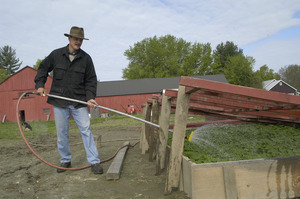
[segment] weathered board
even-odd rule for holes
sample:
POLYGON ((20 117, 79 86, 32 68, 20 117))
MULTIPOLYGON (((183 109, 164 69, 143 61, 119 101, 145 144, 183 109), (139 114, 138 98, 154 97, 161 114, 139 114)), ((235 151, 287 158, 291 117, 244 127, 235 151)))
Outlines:
MULTIPOLYGON (((125 146, 127 147, 122 148, 117 154, 110 166, 106 174, 106 179, 109 180, 118 180, 120 177, 121 171, 125 157, 128 147, 129 146, 125 146)), ((125 141, 127 142, 124 142, 123 146, 128 145, 131 143, 129 141, 125 141)))

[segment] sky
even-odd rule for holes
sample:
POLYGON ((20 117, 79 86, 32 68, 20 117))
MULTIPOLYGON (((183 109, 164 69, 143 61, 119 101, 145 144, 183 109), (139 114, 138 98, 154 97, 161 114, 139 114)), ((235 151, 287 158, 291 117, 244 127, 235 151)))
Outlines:
POLYGON ((38 59, 42 59, 49 55, 52 50, 68 45, 68 40, 63 33, 69 33, 72 26, 84 27, 85 37, 90 39, 83 42, 81 48, 93 58, 98 81, 111 81, 122 80, 122 70, 128 66, 129 62, 123 53, 131 47, 146 38, 165 36, 169 34, 193 43, 210 43, 213 50, 222 42, 231 41, 244 51, 244 55, 253 57, 256 61, 253 69, 257 70, 265 64, 276 72, 282 67, 293 64, 300 64, 300 0, 171 0, 39 0, 0 0, 0 47, 8 45, 16 50, 16 56, 22 63, 21 68, 35 65, 38 59))

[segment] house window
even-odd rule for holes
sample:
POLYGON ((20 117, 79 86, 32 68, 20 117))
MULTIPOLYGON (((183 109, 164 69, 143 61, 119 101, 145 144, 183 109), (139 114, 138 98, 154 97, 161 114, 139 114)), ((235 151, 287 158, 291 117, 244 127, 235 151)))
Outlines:
POLYGON ((43 109, 43 113, 46 114, 50 114, 50 109, 43 109))

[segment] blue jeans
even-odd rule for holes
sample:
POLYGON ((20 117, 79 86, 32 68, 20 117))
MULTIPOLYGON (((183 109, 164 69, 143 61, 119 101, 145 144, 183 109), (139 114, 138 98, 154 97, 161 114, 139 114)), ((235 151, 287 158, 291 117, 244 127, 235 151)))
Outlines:
POLYGON ((62 108, 54 106, 53 105, 54 111, 56 128, 57 132, 57 143, 58 151, 61 156, 60 162, 62 163, 71 161, 71 154, 69 144, 69 125, 70 111, 71 111, 74 119, 81 133, 82 138, 84 146, 86 151, 87 159, 90 164, 100 163, 100 161, 98 153, 90 127, 90 120, 88 111, 87 107, 78 108, 78 109, 71 105, 66 108, 62 108))

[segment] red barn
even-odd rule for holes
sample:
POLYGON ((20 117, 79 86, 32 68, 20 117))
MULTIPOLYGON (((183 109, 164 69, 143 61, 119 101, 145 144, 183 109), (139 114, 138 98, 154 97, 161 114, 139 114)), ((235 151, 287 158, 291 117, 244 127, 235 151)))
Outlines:
MULTIPOLYGON (((147 79, 125 80, 116 81, 98 82, 97 89, 97 95, 96 100, 99 105, 123 112, 127 112, 128 106, 134 107, 136 112, 142 112, 142 105, 154 94, 159 94, 164 89, 178 89, 180 77, 171 77, 169 78, 153 78, 147 79)), ((0 106, 0 120, 4 118, 8 121, 17 121, 16 111, 16 107, 19 96, 24 92, 31 91, 36 91, 35 86, 34 79, 38 71, 28 66, 27 66, 8 78, 0 84, 0 97, 1 101, 0 106)), ((21 101, 19 114, 21 119, 25 121, 44 120, 54 120, 53 106, 46 103, 47 97, 43 97, 35 95, 30 95, 21 101)), ((197 78, 221 82, 228 83, 224 75, 209 75, 205 76, 197 76, 197 78)), ((52 82, 52 77, 49 76, 45 86, 46 93, 49 93, 52 82)), ((100 110, 101 113, 108 112, 104 110, 100 110)))
MULTIPOLYGON (((5 120, 17 122, 16 110, 16 106, 20 95, 25 92, 30 91, 35 91, 35 84, 34 79, 38 71, 28 66, 27 66, 22 69, 13 75, 8 78, 0 84, 0 100, 1 98, 0 107, 0 117, 3 122, 5 120)), ((20 108, 19 115, 21 120, 26 121, 54 119, 53 110, 52 106, 46 103, 47 98, 35 95, 29 95, 22 100, 20 104, 20 108)), ((49 76, 47 82, 45 86, 46 92, 50 92, 50 87, 52 83, 52 78, 49 76)))

